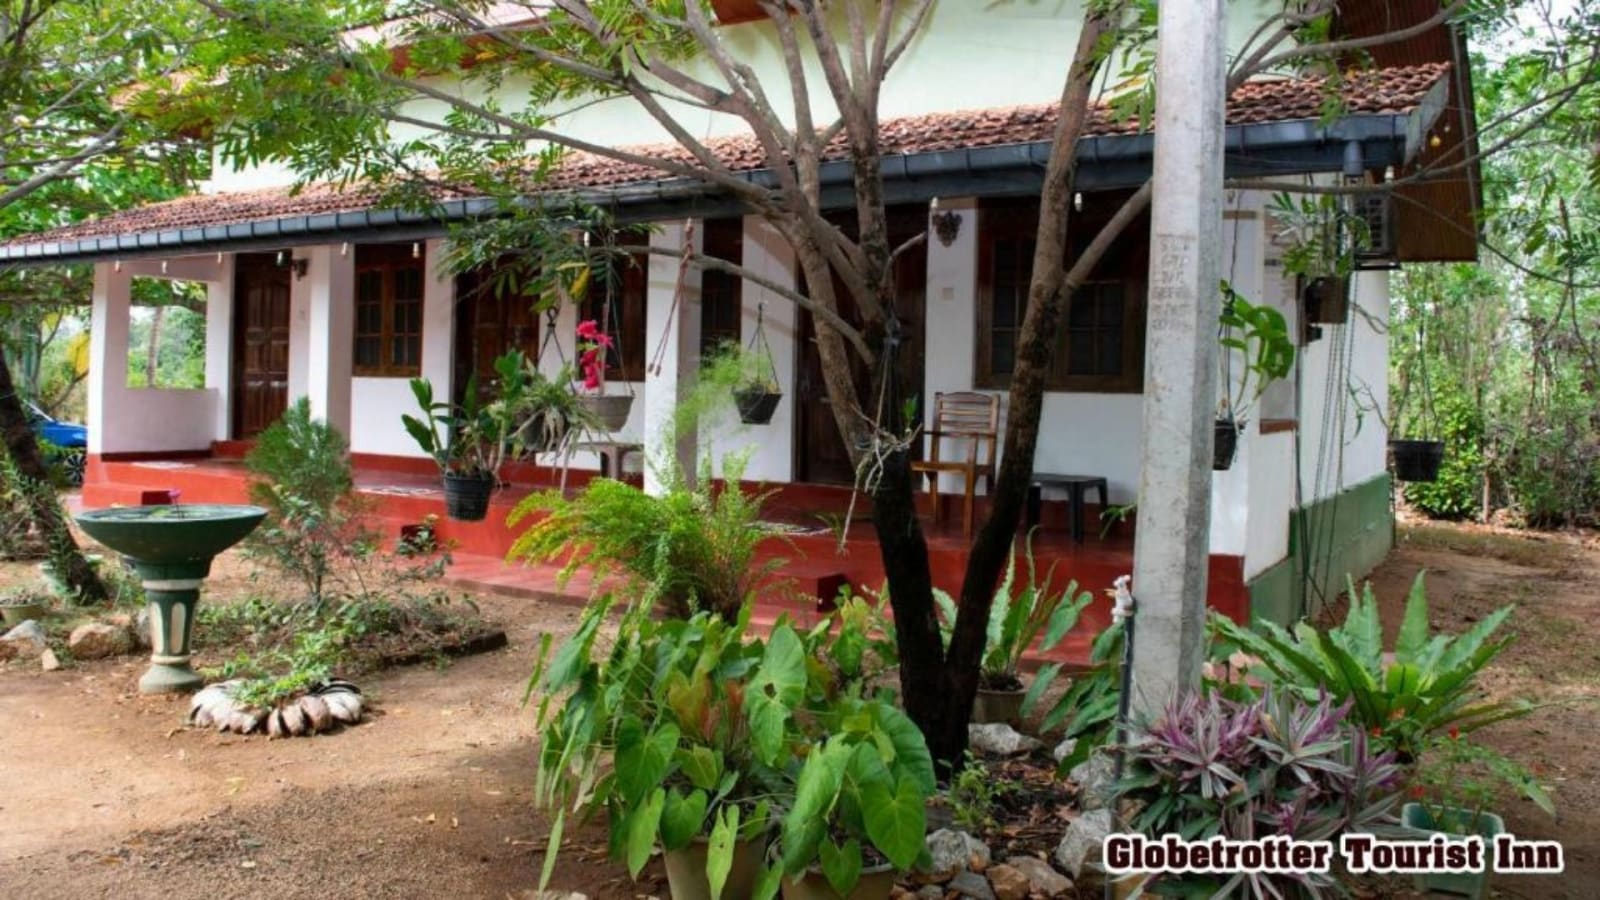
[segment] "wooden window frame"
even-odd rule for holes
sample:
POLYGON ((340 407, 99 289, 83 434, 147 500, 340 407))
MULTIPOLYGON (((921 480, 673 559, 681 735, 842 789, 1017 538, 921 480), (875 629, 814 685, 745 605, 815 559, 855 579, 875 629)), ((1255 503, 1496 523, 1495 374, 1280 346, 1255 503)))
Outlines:
MULTIPOLYGON (((705 268, 702 272, 700 353, 703 360, 709 358, 726 340, 739 345, 743 344, 742 324, 743 318, 742 294, 743 278, 730 274, 705 268), (719 317, 718 312, 732 314, 732 332, 711 327, 719 317), (719 304, 731 308, 718 310, 719 304)), ((703 251, 705 255, 743 265, 743 218, 708 219, 703 222, 703 251)))
MULTIPOLYGON (((1046 383, 1046 391, 1085 393, 1143 393, 1144 351, 1147 302, 1147 249, 1138 239, 1149 230, 1136 224, 1127 228, 1084 285, 1115 283, 1123 285, 1122 371, 1118 374, 1070 374, 1067 351, 1071 308, 1065 309, 1060 338, 1046 383)), ((1011 374, 993 372, 992 348, 995 290, 995 247, 998 242, 1012 240, 1031 244, 1037 232, 1038 199, 985 201, 978 211, 979 242, 974 340, 974 386, 981 389, 1002 390, 1010 388, 1011 374)), ((1069 222, 1069 244, 1077 248, 1087 245, 1110 214, 1119 207, 1124 195, 1100 195, 1093 208, 1073 215, 1069 222)), ((1020 333, 1023 304, 1015 327, 1020 333)), ((1068 253, 1068 265, 1076 254, 1068 253)))
POLYGON ((413 256, 412 244, 392 245, 357 245, 352 301, 356 308, 356 323, 352 332, 353 375, 359 377, 405 378, 420 376, 425 327, 426 277, 425 258, 413 256), (405 302, 415 302, 417 309, 417 328, 414 334, 396 331, 397 283, 400 273, 413 270, 417 273, 417 295, 415 299, 407 298, 405 302), (359 319, 362 304, 361 287, 364 276, 375 274, 380 280, 378 301, 380 326, 377 332, 360 330, 359 319), (378 363, 365 365, 355 359, 356 348, 362 339, 378 339, 378 363), (416 345, 416 361, 412 363, 395 363, 394 348, 395 340, 406 340, 413 337, 416 345))

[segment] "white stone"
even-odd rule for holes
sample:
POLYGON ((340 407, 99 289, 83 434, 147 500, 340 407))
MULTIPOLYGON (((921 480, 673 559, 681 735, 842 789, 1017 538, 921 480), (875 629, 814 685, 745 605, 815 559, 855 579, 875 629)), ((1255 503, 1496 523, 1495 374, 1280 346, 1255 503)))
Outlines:
POLYGON ((41 667, 43 671, 50 672, 60 670, 62 667, 60 662, 53 650, 46 648, 40 656, 41 667))
POLYGON ((1083 762, 1072 768, 1068 777, 1080 787, 1080 807, 1087 811, 1105 808, 1113 797, 1114 773, 1114 762, 1109 755, 1103 752, 1096 752, 1083 762))
POLYGON ((968 871, 964 871, 959 873, 946 885, 947 889, 972 900, 997 900, 996 894, 991 887, 989 881, 983 875, 968 871))
POLYGON ((1008 864, 1002 864, 992 868, 986 873, 996 900, 1026 900, 1032 889, 1031 881, 1022 871, 1008 864))
POLYGON ((0 637, 0 659, 21 658, 36 658, 48 648, 47 640, 43 627, 36 621, 31 619, 18 624, 0 637))
POLYGON ((991 849, 982 841, 964 831, 942 828, 927 836, 927 846, 931 860, 927 873, 936 880, 944 881, 969 868, 974 857, 978 860, 980 868, 987 867, 991 859, 991 849))
POLYGON ((969 725, 969 745, 975 751, 988 754, 1008 756, 1029 752, 1041 746, 1041 742, 1034 738, 1022 734, 1008 724, 1002 723, 990 723, 982 724, 974 723, 969 725))
POLYGON ((1069 756, 1075 751, 1077 744, 1077 738, 1065 738, 1051 750, 1052 757, 1058 764, 1069 756))
POLYGON ((1080 882, 1103 872, 1099 869, 1103 839, 1112 832, 1113 824, 1111 810, 1099 809, 1084 813, 1072 821, 1054 853, 1054 860, 1058 866, 1080 882))

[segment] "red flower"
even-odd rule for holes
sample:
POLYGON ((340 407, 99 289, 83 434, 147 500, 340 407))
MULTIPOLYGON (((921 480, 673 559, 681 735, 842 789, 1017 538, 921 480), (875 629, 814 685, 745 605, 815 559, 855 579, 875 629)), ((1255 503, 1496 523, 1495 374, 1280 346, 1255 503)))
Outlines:
POLYGON ((1410 789, 1410 794, 1413 799, 1421 799, 1425 793, 1424 787, 1419 784, 1417 785, 1412 785, 1410 789))
POLYGON ((1460 735, 1459 727, 1453 725, 1448 730, 1449 737, 1453 740, 1459 739, 1460 735))
POLYGON ((1371 738, 1381 738, 1383 735, 1383 731, 1381 727, 1375 726, 1370 729, 1371 738))
POLYGON ((578 323, 576 330, 577 337, 583 339, 593 339, 600 333, 596 320, 584 320, 578 323))

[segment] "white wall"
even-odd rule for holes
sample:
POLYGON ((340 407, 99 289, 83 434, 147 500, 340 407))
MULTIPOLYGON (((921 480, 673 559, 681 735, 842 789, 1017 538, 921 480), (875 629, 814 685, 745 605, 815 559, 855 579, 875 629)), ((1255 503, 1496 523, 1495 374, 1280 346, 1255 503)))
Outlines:
POLYGON ((95 454, 206 450, 217 432, 217 403, 214 389, 186 390, 127 387, 132 269, 113 262, 95 265, 90 334, 90 370, 87 402, 88 452, 95 454))
MULTIPOLYGON (((795 396, 799 347, 798 326, 799 309, 793 301, 766 288, 747 282, 741 288, 741 345, 748 346, 756 331, 759 316, 784 395, 767 425, 743 425, 732 406, 706 416, 700 424, 700 444, 719 464, 728 453, 749 452, 744 478, 755 482, 784 483, 794 480, 795 396)), ((792 250, 777 232, 754 215, 743 220, 742 264, 753 272, 783 286, 792 287, 796 284, 792 250)))
POLYGON ((1323 338, 1301 349, 1300 364, 1301 505, 1336 494, 1382 475, 1386 470, 1387 433, 1377 413, 1361 408, 1371 402, 1361 385, 1368 385, 1379 403, 1387 404, 1387 369, 1388 273, 1384 271, 1358 272, 1352 282, 1351 310, 1347 324, 1323 325, 1323 338), (1358 389, 1360 402, 1350 394, 1352 386, 1358 389))
MULTIPOLYGON (((976 0, 946 0, 936 4, 924 29, 892 71, 881 92, 880 117, 884 119, 943 111, 1049 103, 1057 101, 1081 23, 1082 0, 1012 0, 993 4, 976 0)), ((616 99, 595 103, 586 100, 572 104, 570 113, 556 113, 560 132, 591 142, 622 146, 668 141, 669 135, 630 99, 616 99)), ((773 25, 764 21, 719 28, 719 34, 730 53, 749 63, 778 114, 791 121, 793 105, 773 25)), ((294 175, 279 162, 235 172, 216 157, 209 189, 221 191, 245 190, 292 183, 294 175)), ((736 118, 663 101, 688 132, 702 138, 743 132, 742 123, 736 118)), ((1261 0, 1243 0, 1229 5, 1228 40, 1230 50, 1237 50, 1269 6, 1261 0)), ((832 117, 833 104, 817 65, 807 64, 810 101, 823 122, 832 117)), ((527 81, 508 77, 495 95, 502 108, 510 112, 527 107, 527 81)), ((431 100, 408 103, 407 115, 436 122, 446 113, 444 104, 431 100)), ((481 84, 454 85, 434 78, 430 86, 480 101, 487 92, 481 84)), ((691 63, 691 72, 720 84, 708 62, 691 63)), ((423 132, 415 127, 393 126, 395 140, 409 140, 423 132)), ((842 11, 835 18, 836 31, 843 36, 849 26, 842 11)))
POLYGON ((233 299, 235 258, 233 254, 218 254, 218 278, 207 283, 205 355, 205 386, 213 395, 213 440, 227 440, 232 437, 232 381, 234 306, 233 299))

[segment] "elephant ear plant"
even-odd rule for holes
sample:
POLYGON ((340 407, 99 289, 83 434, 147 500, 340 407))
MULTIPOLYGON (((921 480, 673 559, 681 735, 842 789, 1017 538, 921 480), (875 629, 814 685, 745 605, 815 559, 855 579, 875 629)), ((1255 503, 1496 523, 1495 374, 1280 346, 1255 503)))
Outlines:
POLYGON ((1432 739, 1447 731, 1464 734, 1498 721, 1528 714, 1533 707, 1525 701, 1488 701, 1475 681, 1480 671, 1511 643, 1512 637, 1496 635, 1514 608, 1508 606, 1488 615, 1462 635, 1430 634, 1423 573, 1418 575, 1410 592, 1391 658, 1384 654, 1384 638, 1376 602, 1369 585, 1359 592, 1349 583, 1350 608, 1342 626, 1322 630, 1302 621, 1290 632, 1268 621, 1257 622, 1259 633, 1216 614, 1212 618, 1212 629, 1222 638, 1260 659, 1255 675, 1309 700, 1324 692, 1352 704, 1352 712, 1361 724, 1408 763, 1417 759, 1432 739))
POLYGON ((586 610, 575 633, 552 656, 548 638, 528 690, 542 692, 537 718, 541 741, 535 801, 555 814, 540 885, 549 881, 568 814, 605 811, 612 853, 636 876, 658 845, 669 854, 669 879, 678 880, 670 855, 704 841, 704 870, 691 873, 711 896, 772 897, 784 874, 796 875, 819 863, 832 885, 853 886, 870 852, 900 868, 909 867, 923 850, 923 806, 934 785, 931 757, 917 728, 891 704, 867 696, 867 679, 880 670, 867 663, 870 619, 856 615, 822 623, 803 635, 781 620, 766 640, 747 636, 750 605, 731 623, 707 611, 682 619, 656 619, 645 602, 624 609, 613 644, 598 651, 598 634, 616 604, 606 596, 586 610), (774 821, 784 822, 778 849, 767 852, 774 821))

